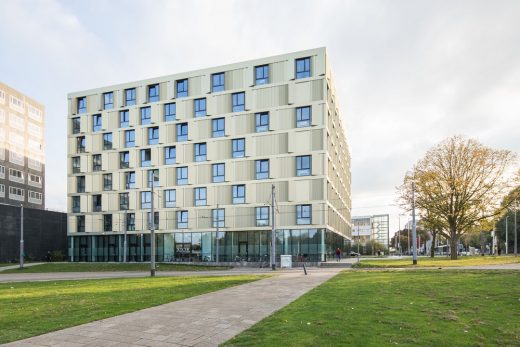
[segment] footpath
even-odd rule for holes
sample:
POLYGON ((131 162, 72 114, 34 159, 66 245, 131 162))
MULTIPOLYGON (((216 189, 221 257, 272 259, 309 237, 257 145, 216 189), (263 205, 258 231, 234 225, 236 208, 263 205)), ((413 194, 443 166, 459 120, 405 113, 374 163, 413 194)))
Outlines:
POLYGON ((179 301, 77 326, 11 343, 5 346, 168 346, 195 346, 202 347, 217 346, 243 331, 339 273, 343 269, 313 269, 307 276, 300 271, 291 271, 278 273, 272 277, 179 301))

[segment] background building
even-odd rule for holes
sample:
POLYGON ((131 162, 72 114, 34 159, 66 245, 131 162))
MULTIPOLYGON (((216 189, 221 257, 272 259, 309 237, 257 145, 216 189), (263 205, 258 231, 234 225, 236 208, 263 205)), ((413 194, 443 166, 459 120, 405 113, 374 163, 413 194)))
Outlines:
POLYGON ((271 224, 270 205, 274 184, 276 199, 277 254, 307 255, 308 259, 321 260, 351 237, 350 157, 325 48, 321 48, 250 61, 69 94, 68 135, 68 196, 69 254, 72 261, 122 261, 125 231, 128 235, 128 254, 131 261, 149 261, 152 185, 155 190, 155 214, 153 218, 157 232, 157 256, 159 261, 202 261, 215 259, 216 230, 219 226, 218 245, 221 262, 242 259, 250 261, 268 260, 271 224))
POLYGON ((359 240, 364 245, 367 241, 374 240, 382 244, 387 248, 389 247, 389 215, 385 214, 386 215, 358 216, 352 217, 352 235, 355 241, 359 240))
POLYGON ((0 203, 2 203, 39 209, 45 209, 45 167, 44 134, 44 106, 10 87, 0 82, 0 203))

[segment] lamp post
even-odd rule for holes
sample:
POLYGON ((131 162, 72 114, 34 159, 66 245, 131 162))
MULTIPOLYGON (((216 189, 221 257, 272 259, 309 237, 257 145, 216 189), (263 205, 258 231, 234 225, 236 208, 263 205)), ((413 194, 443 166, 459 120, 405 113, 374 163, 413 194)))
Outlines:
POLYGON ((505 246, 505 252, 507 256, 508 254, 508 221, 509 215, 506 215, 505 224, 506 229, 505 242, 506 243, 505 246))
POLYGON ((19 264, 19 268, 22 269, 23 269, 24 265, 24 238, 23 234, 24 230, 23 219, 24 221, 23 212, 23 204, 21 204, 20 207, 21 207, 20 222, 20 249, 19 264))
POLYGON ((413 251, 413 265, 417 265, 417 245, 416 236, 417 238, 416 231, 415 208, 415 183, 416 182, 412 181, 412 225, 413 251))
POLYGON ((156 175, 154 170, 152 170, 151 189, 151 213, 150 220, 151 220, 150 224, 151 246, 150 272, 151 277, 155 276, 156 269, 155 262, 155 229, 154 206, 154 188, 156 175))
POLYGON ((127 210, 125 210, 124 215, 124 219, 123 223, 124 227, 124 233, 123 252, 123 262, 126 263, 127 261, 127 228, 128 230, 127 223, 127 210))
POLYGON ((514 221, 514 252, 515 258, 518 254, 517 253, 517 236, 518 232, 517 227, 517 216, 518 204, 518 200, 516 200, 515 208, 514 221))
POLYGON ((271 246, 271 264, 272 270, 276 270, 276 257, 275 253, 276 239, 275 230, 276 232, 275 215, 275 187, 273 183, 272 188, 272 201, 271 205, 272 225, 271 246))
POLYGON ((215 251, 216 257, 216 263, 218 266, 219 262, 219 204, 217 204, 217 211, 216 230, 216 253, 215 251))

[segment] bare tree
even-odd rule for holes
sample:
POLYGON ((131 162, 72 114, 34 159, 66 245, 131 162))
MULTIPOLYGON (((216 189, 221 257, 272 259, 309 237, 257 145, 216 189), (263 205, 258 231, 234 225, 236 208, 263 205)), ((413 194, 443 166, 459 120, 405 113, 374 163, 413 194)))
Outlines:
POLYGON ((406 174, 403 185, 399 187, 400 201, 406 208, 410 208, 412 200, 412 181, 415 185, 416 206, 423 216, 427 213, 435 222, 440 234, 450 241, 451 259, 457 259, 457 249, 460 236, 466 232, 486 223, 491 218, 503 212, 499 203, 509 190, 514 181, 509 176, 510 171, 516 163, 516 155, 510 151, 490 149, 473 139, 469 139, 459 136, 454 136, 443 141, 428 151, 424 157, 416 164, 412 171, 406 174))

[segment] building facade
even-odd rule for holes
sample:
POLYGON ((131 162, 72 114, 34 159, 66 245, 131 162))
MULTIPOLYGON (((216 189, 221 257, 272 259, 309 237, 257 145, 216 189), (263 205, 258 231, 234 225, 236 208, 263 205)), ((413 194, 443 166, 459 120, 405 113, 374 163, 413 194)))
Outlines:
POLYGON ((372 240, 379 242, 387 248, 389 247, 389 215, 385 214, 386 215, 358 216, 354 216, 352 219, 352 233, 353 239, 363 244, 372 240))
POLYGON ((121 261, 126 233, 129 261, 146 261, 150 259, 150 227, 153 220, 156 231, 157 261, 214 261, 218 252, 220 261, 266 261, 270 252, 272 186, 275 193, 276 254, 289 254, 319 261, 351 237, 350 157, 325 48, 305 51, 68 94, 68 218, 69 256, 71 261, 121 261), (155 214, 151 217, 152 185, 155 214))
POLYGON ((45 209, 45 173, 44 106, 14 89, 0 82, 0 203, 38 209, 45 209))

